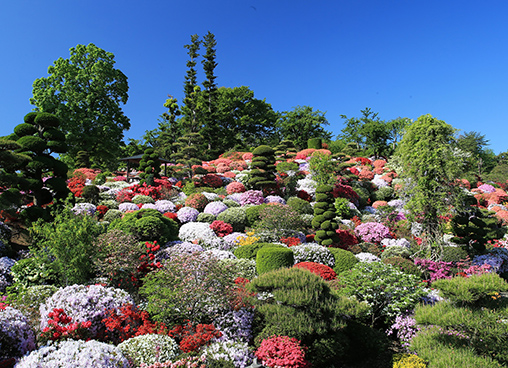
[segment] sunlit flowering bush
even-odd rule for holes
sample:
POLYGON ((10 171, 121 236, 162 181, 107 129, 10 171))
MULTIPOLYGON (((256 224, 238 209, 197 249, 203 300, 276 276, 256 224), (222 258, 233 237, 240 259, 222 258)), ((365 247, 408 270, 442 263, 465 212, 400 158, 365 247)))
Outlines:
POLYGON ((115 346, 108 344, 92 340, 86 342, 82 340, 66 340, 59 342, 50 344, 41 348, 22 358, 16 366, 16 368, 65 368, 69 367, 78 368, 129 368, 130 365, 127 359, 115 346))
POLYGON ((392 239, 391 239, 386 238, 381 241, 381 245, 388 247, 391 247, 396 246, 405 248, 409 249, 411 246, 410 242, 406 238, 392 239))
POLYGON ((176 212, 176 207, 174 203, 168 200, 159 200, 155 202, 155 207, 158 211, 162 213, 171 212, 176 212))
POLYGON ((382 175, 375 175, 374 179, 371 181, 376 187, 380 188, 389 186, 389 183, 382 179, 382 175))
POLYGON ((243 238, 247 238, 247 234, 239 232, 234 232, 225 236, 223 239, 224 246, 225 250, 227 250, 238 247, 241 239, 243 238))
POLYGON ((12 259, 8 257, 3 257, 1 258, 0 259, 0 293, 6 292, 5 291, 6 287, 11 285, 12 281, 12 278, 10 274, 11 267, 17 262, 12 259))
POLYGON ((332 280, 336 278, 336 274, 334 270, 330 267, 323 264, 312 262, 301 262, 294 265, 295 268, 301 268, 306 269, 328 281, 332 280))
POLYGON ((226 197, 226 199, 231 200, 239 204, 240 204, 240 198, 242 194, 243 193, 232 193, 226 197))
POLYGON ((418 332, 421 328, 417 325, 416 321, 412 315, 403 314, 397 316, 394 322, 386 332, 388 336, 389 335, 395 334, 401 343, 402 346, 408 351, 409 346, 412 339, 418 332))
POLYGON ((91 325, 91 321, 76 323, 74 323, 70 317, 60 308, 56 308, 48 314, 48 326, 43 329, 38 341, 46 342, 51 341, 65 340, 67 339, 84 340, 88 339, 89 333, 89 329, 91 325))
POLYGON ((219 339, 223 341, 228 340, 245 342, 249 342, 252 337, 252 325, 254 317, 254 312, 252 308, 242 308, 238 310, 233 310, 219 316, 214 320, 214 324, 223 335, 219 339))
POLYGON ((175 242, 171 242, 166 244, 166 248, 162 249, 156 254, 155 258, 157 261, 161 261, 169 259, 173 256, 184 255, 186 254, 189 255, 195 252, 201 252, 205 250, 201 245, 188 242, 177 241, 175 242))
POLYGON ((248 344, 249 343, 229 340, 221 341, 214 342, 205 348, 203 351, 207 358, 211 358, 215 360, 222 360, 232 362, 236 368, 245 368, 252 362, 254 355, 249 348, 248 344))
POLYGON ((154 204, 155 202, 155 200, 151 197, 147 195, 139 194, 137 194, 132 197, 132 202, 136 204, 154 204))
POLYGON ((92 215, 94 214, 96 210, 96 206, 90 203, 78 203, 72 208, 72 212, 77 215, 85 214, 88 215, 92 215))
POLYGON ((332 254, 327 248, 316 243, 306 243, 304 244, 296 245, 289 248, 293 251, 294 257, 294 264, 302 262, 311 262, 320 263, 332 267, 335 265, 335 259, 332 254))
POLYGON ((403 200, 397 199, 395 199, 388 202, 388 206, 394 207, 398 210, 400 211, 401 210, 404 208, 405 202, 403 200))
POLYGON ((497 272, 501 273, 508 272, 508 249, 506 248, 500 247, 490 249, 488 253, 493 256, 499 258, 503 261, 502 262, 497 272))
POLYGON ((178 220, 182 223, 195 222, 199 213, 200 212, 196 209, 191 207, 182 207, 177 213, 178 220))
POLYGON ((207 213, 216 216, 220 213, 226 210, 228 207, 227 205, 220 201, 215 201, 206 205, 206 206, 203 211, 203 213, 207 213))
POLYGON ((202 239, 209 238, 215 238, 217 237, 214 232, 210 227, 209 223, 193 222, 187 222, 180 227, 179 232, 179 238, 183 241, 187 241, 191 242, 202 239))
POLYGON ((229 195, 235 193, 241 193, 246 191, 245 185, 240 182, 236 182, 236 181, 231 183, 226 186, 226 190, 229 195))
POLYGON ((237 258, 232 252, 218 249, 208 249, 203 252, 203 255, 209 256, 219 260, 230 259, 235 259, 237 258))
POLYGON ((355 235, 360 238, 365 242, 374 243, 380 243, 383 239, 387 238, 391 238, 390 232, 389 228, 384 225, 380 223, 374 222, 368 222, 358 225, 355 229, 355 235))
POLYGON ((135 211, 139 210, 139 207, 135 204, 131 202, 124 202, 119 204, 118 209, 123 212, 131 211, 135 211))
POLYGON ((415 264, 421 269, 425 276, 427 281, 432 282, 436 280, 445 278, 448 279, 453 276, 451 271, 453 267, 453 262, 435 261, 427 259, 415 259, 415 264))
POLYGON ((0 360, 16 357, 20 357, 36 348, 36 338, 34 332, 30 326, 26 317, 18 310, 10 306, 3 306, 0 302, 0 360))
POLYGON ((379 257, 371 253, 367 252, 361 252, 355 255, 355 257, 361 262, 369 263, 376 262, 380 262, 381 260, 379 257))
POLYGON ((218 194, 209 192, 202 192, 202 193, 208 200, 210 202, 214 201, 218 201, 220 198, 218 194))
POLYGON ((155 204, 153 203, 145 203, 147 204, 143 204, 142 203, 141 208, 146 209, 153 209, 157 210, 157 208, 155 204))
POLYGON ((286 204, 286 202, 282 197, 275 195, 270 195, 265 198, 265 203, 275 203, 286 204))
POLYGON ((474 257, 471 261, 472 265, 478 266, 489 265, 488 269, 492 272, 499 272, 500 268, 503 263, 503 259, 493 254, 486 254, 482 255, 478 255, 474 257))
POLYGON ((117 347, 134 365, 140 367, 141 363, 148 364, 153 364, 160 361, 162 363, 170 361, 181 353, 177 343, 172 337, 160 334, 147 334, 145 335, 137 336, 129 339, 119 344, 117 347))
POLYGON ((262 341, 260 346, 255 353, 256 357, 261 361, 263 365, 270 367, 285 368, 310 368, 311 364, 305 359, 305 349, 297 339, 286 336, 274 336, 262 341))
POLYGON ((311 179, 307 177, 297 181, 297 185, 296 190, 298 191, 302 190, 304 191, 311 196, 314 197, 317 185, 316 181, 311 179))
POLYGON ((497 189, 493 186, 488 184, 483 184, 479 186, 478 189, 485 193, 494 193, 496 190, 497 189))
POLYGON ((243 206, 250 204, 255 205, 259 205, 264 203, 265 201, 262 191, 258 190, 248 190, 248 191, 241 193, 239 197, 239 203, 243 206))
POLYGON ((210 225, 210 227, 218 237, 223 237, 232 233, 233 229, 232 225, 227 223, 223 221, 215 220, 210 225))
POLYGON ((124 304, 129 303, 134 304, 134 302, 129 294, 124 290, 98 285, 92 285, 88 286, 82 285, 72 285, 61 289, 54 294, 43 303, 39 309, 41 317, 41 330, 48 326, 49 317, 47 316, 56 308, 61 308, 75 323, 91 321, 90 331, 93 337, 99 334, 104 328, 102 320, 105 316, 107 310, 112 309, 118 309, 124 304))

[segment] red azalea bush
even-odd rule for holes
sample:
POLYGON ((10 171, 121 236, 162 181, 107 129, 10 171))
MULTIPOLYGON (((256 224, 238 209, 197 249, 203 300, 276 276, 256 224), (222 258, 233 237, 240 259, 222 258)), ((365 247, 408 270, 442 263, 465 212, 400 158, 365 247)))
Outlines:
POLYGON ((200 193, 193 193, 186 198, 185 202, 185 206, 194 208, 199 211, 202 212, 208 203, 210 202, 204 194, 200 193))
POLYGON ((167 334, 178 342, 181 350, 185 353, 196 352, 202 347, 210 344, 212 339, 221 337, 222 333, 216 329, 213 324, 198 324, 195 326, 189 321, 185 326, 177 325, 167 334))
POLYGON ((289 247, 294 246, 300 244, 301 244, 301 240, 299 238, 295 237, 289 237, 285 238, 283 236, 280 240, 281 242, 285 244, 289 247))
POLYGON ((300 341, 295 338, 291 338, 287 336, 273 336, 262 341, 260 347, 256 350, 255 355, 261 361, 263 365, 270 367, 285 368, 310 368, 311 364, 305 358, 305 347, 302 346, 300 341))
POLYGON ((101 217, 102 218, 108 210, 108 207, 103 205, 98 205, 96 208, 96 213, 98 213, 99 217, 101 217))
POLYGON ((226 190, 229 196, 230 195, 234 193, 242 193, 246 191, 245 185, 240 182, 232 182, 226 186, 226 190))
POLYGON ((386 201, 378 200, 380 201, 375 201, 372 205, 373 208, 377 209, 379 207, 386 206, 388 205, 387 201, 386 201))
POLYGON ((235 170, 242 171, 248 168, 248 165, 243 161, 233 161, 229 166, 230 170, 235 170))
POLYGON ((358 176, 360 172, 356 167, 352 167, 348 169, 353 175, 357 175, 358 176))
POLYGON ((338 229, 336 232, 339 237, 339 247, 346 249, 351 246, 355 245, 359 243, 359 241, 357 238, 354 234, 347 230, 338 229))
POLYGON ((53 341, 70 339, 83 340, 88 340, 90 336, 91 321, 81 322, 76 322, 72 323, 72 318, 66 315, 63 309, 59 308, 54 308, 53 311, 48 314, 49 319, 48 322, 48 326, 43 329, 39 339, 43 342, 51 340, 53 341))
POLYGON ((77 173, 81 173, 85 175, 86 179, 93 181, 96 177, 101 171, 99 170, 87 168, 79 168, 74 170, 73 175, 74 175, 77 173))
POLYGON ((337 183, 336 183, 333 189, 332 194, 334 198, 338 198, 338 197, 347 199, 351 202, 358 206, 359 202, 359 197, 358 195, 351 186, 343 184, 337 183))
POLYGON ((297 197, 306 201, 311 202, 313 197, 304 190, 299 190, 297 193, 297 197))
POLYGON ((215 188, 219 188, 222 187, 222 180, 219 175, 209 174, 205 174, 201 179, 201 185, 207 187, 215 188))
POLYGON ((148 196, 154 199, 154 200, 158 200, 162 198, 160 187, 152 186, 143 183, 142 185, 139 184, 135 184, 123 189, 117 194, 116 199, 119 203, 126 202, 130 202, 134 196, 139 194, 148 196))
POLYGON ((374 174, 372 171, 365 169, 363 169, 359 174, 359 180, 365 181, 369 181, 373 179, 375 175, 374 174))
POLYGON ((335 279, 337 275, 335 271, 333 269, 326 265, 314 262, 300 262, 296 264, 292 267, 306 269, 328 281, 333 280, 335 279))
POLYGON ((253 157, 253 154, 250 152, 248 152, 242 155, 242 159, 246 161, 252 161, 253 157))
POLYGON ((232 225, 223 221, 218 220, 214 220, 210 226, 210 228, 214 231, 217 236, 222 237, 223 237, 232 233, 233 229, 232 225))
POLYGON ((363 157, 355 157, 357 158, 353 158, 352 161, 355 162, 359 163, 364 166, 369 165, 373 164, 372 163, 370 159, 363 157))
POLYGON ((179 221, 176 213, 168 212, 167 212, 162 215, 173 220, 177 222, 178 223, 179 221))
POLYGON ((252 308, 252 304, 248 301, 257 294, 256 293, 247 291, 246 286, 250 281, 247 279, 241 277, 235 278, 235 287, 231 291, 230 301, 230 305, 231 309, 237 311, 243 308, 247 308, 248 307, 252 308))
POLYGON ((167 334, 167 328, 163 323, 157 322, 152 322, 147 311, 142 311, 132 304, 124 304, 118 312, 114 309, 108 310, 106 315, 108 316, 102 320, 106 327, 106 331, 100 340, 110 342, 116 345, 132 337, 148 334, 167 334))
POLYGON ((71 192, 77 197, 81 197, 86 181, 86 175, 81 172, 75 172, 75 173, 69 180, 67 185, 71 192))
POLYGON ((386 165, 386 161, 384 160, 378 159, 374 161, 373 160, 372 165, 376 168, 382 168, 386 165))

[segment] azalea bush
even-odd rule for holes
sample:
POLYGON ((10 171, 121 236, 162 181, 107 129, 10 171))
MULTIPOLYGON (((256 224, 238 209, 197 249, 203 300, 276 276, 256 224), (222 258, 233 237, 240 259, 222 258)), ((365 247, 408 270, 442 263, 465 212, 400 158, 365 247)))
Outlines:
POLYGON ((260 347, 256 350, 255 355, 262 363, 262 364, 270 367, 291 368, 310 368, 311 364, 305 358, 305 349, 297 339, 286 336, 275 336, 262 340, 260 347))
POLYGON ((380 223, 374 222, 367 222, 357 226, 354 231, 356 236, 360 238, 365 242, 374 243, 380 243, 383 239, 391 237, 389 228, 384 225, 380 223))
POLYGON ((0 302, 0 361, 11 358, 18 358, 28 353, 36 348, 36 337, 33 330, 30 325, 28 320, 19 310, 0 302))

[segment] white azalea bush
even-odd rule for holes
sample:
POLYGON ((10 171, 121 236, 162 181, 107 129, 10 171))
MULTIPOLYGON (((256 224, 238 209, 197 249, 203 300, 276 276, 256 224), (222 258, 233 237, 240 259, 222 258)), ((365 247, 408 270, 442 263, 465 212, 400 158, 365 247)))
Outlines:
POLYGON ((139 367, 143 363, 148 365, 156 363, 164 363, 170 361, 180 354, 181 352, 178 345, 174 339, 167 335, 157 334, 147 334, 145 335, 137 336, 124 341, 118 345, 118 350, 132 362, 135 367, 139 367))

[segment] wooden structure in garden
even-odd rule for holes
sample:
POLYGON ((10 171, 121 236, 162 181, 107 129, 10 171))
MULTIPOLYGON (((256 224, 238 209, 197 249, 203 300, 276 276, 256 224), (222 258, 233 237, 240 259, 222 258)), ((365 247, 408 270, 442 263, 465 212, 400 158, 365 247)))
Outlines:
MULTIPOLYGON (((121 161, 126 161, 127 163, 126 176, 126 182, 129 182, 129 173, 131 164, 139 164, 142 158, 143 154, 133 156, 119 159, 121 161)), ((172 163, 169 160, 162 158, 159 157, 159 161, 163 164, 165 164, 164 167, 164 176, 167 176, 167 164, 172 163)), ((133 179, 136 177, 130 177, 133 179)))

